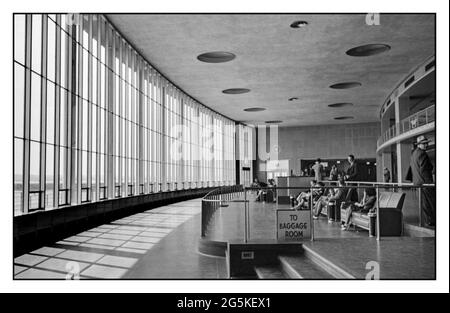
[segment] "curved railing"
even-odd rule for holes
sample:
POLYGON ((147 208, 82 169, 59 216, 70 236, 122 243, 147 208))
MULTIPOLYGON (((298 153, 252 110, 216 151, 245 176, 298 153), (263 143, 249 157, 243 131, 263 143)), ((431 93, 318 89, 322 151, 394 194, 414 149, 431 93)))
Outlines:
POLYGON ((407 76, 398 83, 388 96, 384 102, 380 109, 380 119, 382 119, 385 113, 389 107, 395 103, 397 99, 409 89, 413 87, 415 82, 417 82, 435 70, 435 56, 433 55, 428 58, 411 71, 407 76))
POLYGON ((209 223, 214 214, 217 209, 221 207, 226 206, 226 202, 231 201, 236 198, 240 196, 244 190, 243 185, 234 185, 232 186, 226 186, 217 188, 213 190, 207 194, 202 198, 201 217, 202 217, 201 224, 201 236, 204 237, 206 236, 209 223))
POLYGON ((399 123, 397 123, 391 127, 378 139, 377 144, 378 149, 385 143, 394 138, 416 129, 422 126, 435 122, 435 105, 433 105, 412 115, 405 118, 399 123))

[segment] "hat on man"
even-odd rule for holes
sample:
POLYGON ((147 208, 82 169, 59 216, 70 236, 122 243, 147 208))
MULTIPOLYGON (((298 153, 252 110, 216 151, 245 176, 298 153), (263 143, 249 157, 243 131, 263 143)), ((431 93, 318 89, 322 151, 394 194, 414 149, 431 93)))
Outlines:
POLYGON ((416 140, 417 145, 418 144, 421 144, 430 142, 430 140, 426 137, 422 135, 420 136, 418 136, 416 140))

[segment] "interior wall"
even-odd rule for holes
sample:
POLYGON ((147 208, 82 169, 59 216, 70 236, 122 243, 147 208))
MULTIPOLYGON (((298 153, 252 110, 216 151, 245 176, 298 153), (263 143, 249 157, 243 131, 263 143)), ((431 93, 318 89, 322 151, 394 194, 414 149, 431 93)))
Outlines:
MULTIPOLYGON (((318 158, 327 159, 335 159, 346 158, 349 154, 353 154, 357 158, 376 158, 376 143, 380 133, 380 123, 374 123, 351 124, 339 125, 327 125, 296 127, 280 127, 278 130, 278 160, 289 160, 289 167, 295 176, 300 174, 300 159, 307 159, 318 158)), ((262 165, 257 168, 263 168, 262 165)), ((267 144, 272 146, 272 143, 267 144)))

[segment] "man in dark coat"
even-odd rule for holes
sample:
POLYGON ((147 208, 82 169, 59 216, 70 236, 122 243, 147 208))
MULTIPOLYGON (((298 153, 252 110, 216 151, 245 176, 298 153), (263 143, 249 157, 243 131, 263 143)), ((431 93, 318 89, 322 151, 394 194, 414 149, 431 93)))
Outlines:
MULTIPOLYGON (((429 141, 425 136, 422 135, 417 138, 417 147, 412 153, 410 162, 410 166, 406 179, 412 181, 414 185, 432 184, 434 183, 433 176, 433 166, 429 157, 426 151, 429 141)), ((429 187, 427 188, 422 188, 421 193, 421 201, 422 209, 425 215, 427 226, 434 226, 436 221, 436 200, 435 189, 429 187)))
MULTIPOLYGON (((345 180, 348 181, 358 181, 359 179, 358 167, 354 155, 349 155, 348 157, 349 167, 346 169, 345 174, 345 180)), ((358 193, 356 188, 351 188, 350 191, 350 200, 354 202, 358 202, 358 193)), ((350 187, 353 184, 349 184, 350 187)))
POLYGON ((389 183, 391 178, 391 175, 389 170, 386 166, 384 169, 384 174, 383 172, 384 178, 384 182, 389 183))

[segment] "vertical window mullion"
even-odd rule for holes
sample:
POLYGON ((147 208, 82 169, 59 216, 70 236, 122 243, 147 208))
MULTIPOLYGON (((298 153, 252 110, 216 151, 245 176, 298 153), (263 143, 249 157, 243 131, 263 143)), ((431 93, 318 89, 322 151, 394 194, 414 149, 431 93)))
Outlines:
POLYGON ((147 75, 147 97, 146 101, 147 105, 147 135, 148 133, 147 140, 147 160, 148 164, 147 171, 147 183, 148 193, 152 192, 150 185, 153 181, 151 176, 153 172, 152 170, 153 166, 151 154, 152 148, 152 138, 153 134, 151 125, 151 107, 152 109, 151 100, 152 91, 151 84, 151 70, 152 69, 148 68, 147 75))
POLYGON ((42 15, 41 58, 41 73, 43 78, 41 80, 41 99, 40 103, 41 107, 40 113, 41 111, 40 134, 40 170, 39 203, 38 208, 41 209, 45 208, 46 169, 46 143, 47 139, 46 136, 47 100, 47 79, 46 81, 47 73, 47 36, 48 22, 47 15, 42 15))
POLYGON ((60 116, 61 94, 61 30, 59 26, 57 26, 61 24, 61 18, 59 14, 56 17, 56 24, 55 35, 56 39, 55 46, 56 51, 55 52, 55 103, 54 134, 54 171, 53 186, 53 197, 54 207, 59 206, 60 164, 60 116))
POLYGON ((109 199, 114 198, 115 184, 115 141, 114 137, 115 131, 115 119, 114 115, 115 109, 115 79, 113 70, 115 67, 115 39, 113 30, 106 24, 106 48, 107 80, 106 89, 107 99, 106 103, 107 107, 108 124, 107 128, 108 156, 108 185, 107 190, 109 199))
POLYGON ((97 120, 96 125, 96 150, 96 175, 95 196, 95 200, 93 201, 98 201, 100 198, 101 171, 101 143, 100 136, 102 135, 101 128, 101 92, 102 94, 101 85, 101 64, 100 60, 101 50, 101 24, 102 22, 99 16, 97 19, 97 54, 98 60, 96 60, 97 66, 96 76, 97 82, 93 82, 97 84, 96 92, 97 100, 97 112, 96 116, 97 120))
POLYGON ((136 101, 134 87, 135 89, 135 77, 134 73, 135 65, 134 51, 130 48, 130 53, 131 83, 131 90, 130 88, 131 96, 131 121, 132 119, 131 128, 131 183, 132 187, 131 194, 135 194, 136 187, 135 183, 136 179, 135 170, 136 163, 135 142, 136 138, 135 125, 136 122, 135 113, 136 101))
POLYGON ((92 148, 93 122, 92 118, 93 102, 93 74, 92 63, 93 55, 91 55, 93 52, 92 39, 93 41, 93 16, 88 14, 88 78, 88 116, 88 122, 87 138, 84 140, 87 140, 87 187, 88 189, 87 196, 90 201, 92 198, 92 156, 92 148))
POLYGON ((126 165, 124 171, 125 171, 124 175, 125 177, 124 192, 128 197, 128 184, 130 183, 129 178, 130 173, 129 172, 129 164, 131 161, 131 156, 129 153, 129 145, 131 144, 129 139, 130 123, 131 118, 128 114, 129 110, 128 109, 131 104, 129 101, 129 69, 128 71, 129 65, 129 46, 125 45, 125 84, 125 115, 126 122, 125 129, 125 151, 126 165))
POLYGON ((31 48, 32 40, 31 36, 32 30, 32 14, 26 14, 26 26, 25 57, 25 85, 24 118, 24 136, 23 181, 23 192, 22 196, 23 208, 23 213, 29 213, 29 202, 30 180, 30 152, 31 112, 31 63, 32 53, 31 48))
POLYGON ((138 174, 137 181, 137 194, 141 194, 141 185, 143 182, 143 148, 142 150, 143 144, 143 113, 143 95, 142 72, 142 65, 141 58, 137 56, 136 65, 137 80, 136 85, 138 89, 136 102, 137 106, 137 120, 138 124, 137 129, 137 158, 138 156, 137 169, 138 174))
MULTIPOLYGON (((75 46, 78 56, 77 75, 73 78, 77 77, 78 80, 76 92, 76 98, 78 106, 77 115, 78 113, 77 126, 77 143, 76 147, 77 159, 77 169, 76 202, 78 204, 80 204, 82 200, 82 161, 82 151, 83 143, 82 145, 83 137, 83 97, 82 99, 83 91, 83 49, 82 45, 84 32, 83 31, 83 17, 80 17, 79 22, 75 27, 78 34, 74 39, 76 39, 73 43, 75 46)), ((73 59, 77 60, 77 58, 73 59)))
MULTIPOLYGON (((121 186, 123 179, 123 164, 122 160, 123 156, 123 144, 122 140, 123 136, 123 102, 122 87, 124 83, 122 74, 123 65, 122 67, 123 54, 122 40, 119 36, 118 44, 119 54, 118 59, 119 57, 119 86, 116 87, 119 88, 119 99, 115 100, 119 102, 119 126, 118 124, 119 130, 119 137, 115 139, 119 141, 119 156, 118 173, 119 177, 118 178, 119 186, 121 186)), ((120 189, 120 196, 127 190, 122 187, 120 189)))
POLYGON ((161 89, 161 128, 163 136, 161 136, 161 154, 162 152, 161 159, 161 163, 162 165, 164 161, 164 165, 160 168, 162 169, 161 177, 161 181, 163 188, 163 190, 166 190, 167 182, 167 167, 166 144, 166 140, 167 136, 166 131, 166 106, 167 108, 166 89, 168 87, 162 86, 161 89))
POLYGON ((69 166, 68 185, 68 189, 70 189, 70 204, 77 204, 76 171, 77 164, 75 163, 76 158, 76 106, 76 79, 72 76, 76 74, 76 56, 76 48, 74 45, 74 38, 76 35, 76 27, 72 25, 68 25, 69 34, 67 44, 67 85, 68 91, 67 100, 68 108, 67 113, 68 129, 68 144, 70 153, 68 153, 69 166))

